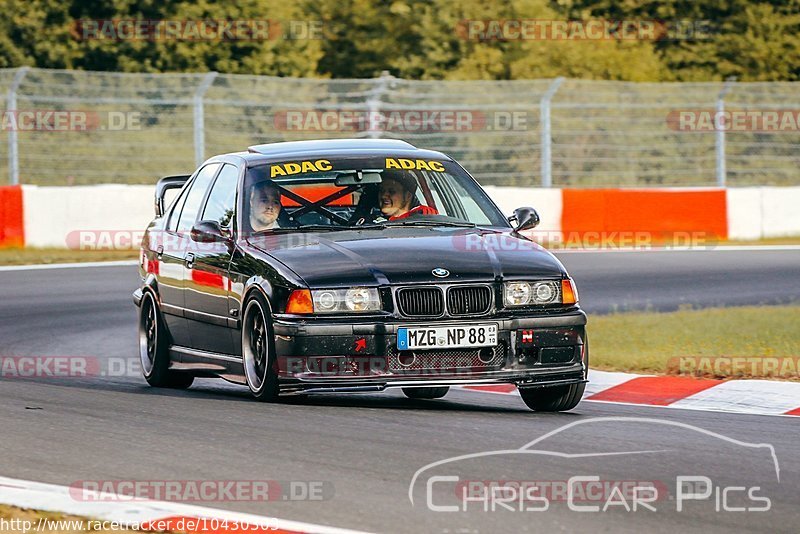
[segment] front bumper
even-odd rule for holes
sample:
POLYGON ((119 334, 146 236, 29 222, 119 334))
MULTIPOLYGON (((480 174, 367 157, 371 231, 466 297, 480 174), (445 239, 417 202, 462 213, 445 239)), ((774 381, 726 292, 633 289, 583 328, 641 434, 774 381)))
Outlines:
POLYGON ((435 325, 494 322, 498 324, 498 345, 490 349, 457 349, 418 351, 401 351, 397 349, 397 329, 402 326, 419 325, 420 322, 393 320, 367 322, 309 321, 276 317, 273 324, 280 381, 284 392, 327 393, 378 391, 394 387, 514 384, 522 388, 547 387, 586 382, 588 367, 588 353, 585 330, 586 316, 580 309, 561 314, 532 317, 513 317, 436 321, 435 325))

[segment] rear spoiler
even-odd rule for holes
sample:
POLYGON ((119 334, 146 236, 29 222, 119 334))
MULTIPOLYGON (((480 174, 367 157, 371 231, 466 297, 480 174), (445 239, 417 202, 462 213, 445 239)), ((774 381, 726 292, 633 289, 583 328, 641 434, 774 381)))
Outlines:
POLYGON ((161 178, 156 184, 155 197, 155 211, 156 217, 161 217, 164 213, 165 210, 164 199, 166 191, 173 189, 177 189, 182 188, 192 175, 174 175, 161 178))

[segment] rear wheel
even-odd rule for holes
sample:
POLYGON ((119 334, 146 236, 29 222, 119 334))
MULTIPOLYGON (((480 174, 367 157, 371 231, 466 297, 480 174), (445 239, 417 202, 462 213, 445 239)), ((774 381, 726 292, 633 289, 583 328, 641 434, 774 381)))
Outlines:
POLYGON ((242 347, 244 371, 247 384, 254 398, 260 401, 273 402, 277 400, 279 392, 277 368, 277 363, 274 346, 274 339, 270 315, 267 311, 269 307, 264 298, 260 294, 256 293, 246 302, 242 330, 242 347))
POLYGON ((193 382, 194 378, 191 374, 173 371, 168 368, 170 363, 166 330, 163 326, 162 318, 154 297, 151 292, 145 291, 141 302, 139 322, 139 349, 143 375, 148 384, 154 387, 160 387, 184 389, 190 387, 193 382))
POLYGON ((449 392, 449 387, 421 387, 417 388, 401 388, 406 397, 413 399, 436 399, 444 397, 449 392))
POLYGON ((523 388, 519 389, 520 396, 527 406, 535 411, 546 412, 551 412, 566 411, 575 408, 582 398, 585 388, 585 383, 577 383, 561 386, 539 388, 523 388))

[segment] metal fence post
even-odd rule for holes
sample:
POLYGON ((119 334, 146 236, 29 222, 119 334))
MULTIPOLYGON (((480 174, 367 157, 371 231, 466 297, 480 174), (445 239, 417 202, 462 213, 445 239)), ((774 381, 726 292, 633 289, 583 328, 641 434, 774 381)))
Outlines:
POLYGON ((725 130, 721 121, 725 109, 724 98, 731 89, 734 79, 729 79, 724 85, 718 96, 714 124, 716 135, 715 134, 716 162, 716 177, 718 187, 726 187, 726 161, 725 130))
POLYGON ((564 80, 564 77, 557 77, 550 85, 540 101, 541 141, 541 181, 543 187, 552 187, 552 167, 551 144, 552 143, 550 110, 552 98, 564 80))
POLYGON ((204 108, 203 99, 206 92, 218 74, 217 72, 209 72, 204 77, 202 81, 195 91, 193 106, 194 128, 194 142, 196 166, 199 166, 205 159, 205 140, 204 117, 204 108))
POLYGON ((381 128, 375 128, 375 119, 380 112, 381 106, 381 96, 385 93, 388 86, 393 77, 385 69, 378 80, 367 101, 368 111, 368 129, 367 133, 369 138, 381 138, 381 128))
MULTIPOLYGON (((9 181, 11 185, 15 185, 19 184, 19 163, 18 140, 18 133, 16 127, 11 127, 8 132, 9 168, 9 181)), ((30 68, 26 66, 18 69, 13 79, 7 94, 6 104, 6 110, 12 114, 16 113, 17 107, 17 91, 25 76, 30 68)))

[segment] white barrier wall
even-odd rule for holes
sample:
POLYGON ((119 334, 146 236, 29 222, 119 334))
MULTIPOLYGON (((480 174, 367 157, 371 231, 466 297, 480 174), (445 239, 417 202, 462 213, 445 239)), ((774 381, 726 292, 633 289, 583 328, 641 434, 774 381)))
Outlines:
POLYGON ((761 187, 762 197, 762 221, 763 237, 771 237, 794 236, 800 235, 800 187, 779 188, 775 187, 761 187))
POLYGON ((541 221, 534 234, 561 233, 561 220, 563 203, 561 190, 556 188, 533 188, 485 186, 485 190, 507 217, 513 214, 514 209, 521 207, 534 207, 540 215, 541 221))
POLYGON ((760 188, 750 188, 728 189, 726 193, 727 207, 728 234, 731 239, 755 240, 763 238, 762 219, 762 205, 760 188))
POLYGON ((800 187, 748 187, 748 188, 727 189, 727 207, 728 235, 730 239, 742 239, 747 240, 777 237, 800 236, 800 187))
POLYGON ((67 248, 69 239, 77 241, 77 232, 143 232, 154 215, 153 199, 154 195, 154 187, 150 185, 111 185, 52 187, 23 186, 23 213, 26 247, 44 247, 67 248))

